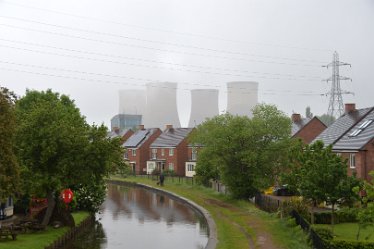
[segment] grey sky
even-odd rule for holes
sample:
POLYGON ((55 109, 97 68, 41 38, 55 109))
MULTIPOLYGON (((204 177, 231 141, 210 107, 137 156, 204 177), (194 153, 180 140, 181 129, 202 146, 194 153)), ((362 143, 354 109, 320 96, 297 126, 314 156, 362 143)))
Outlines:
POLYGON ((234 1, 230 0, 191 0, 187 1, 165 0, 110 0, 102 1, 94 0, 66 1, 46 0, 0 0, 0 85, 8 87, 20 95, 24 94, 26 88, 41 90, 49 88, 72 97, 89 122, 109 124, 110 118, 118 112, 118 89, 139 89, 149 81, 170 81, 179 83, 178 98, 178 108, 182 125, 187 125, 190 110, 189 89, 213 87, 220 89, 220 111, 224 111, 226 103, 226 82, 241 80, 259 81, 259 102, 274 103, 286 113, 298 112, 304 115, 306 106, 310 106, 313 113, 319 115, 327 111, 328 97, 319 95, 329 91, 329 85, 321 80, 330 76, 331 71, 320 66, 331 62, 333 50, 338 51, 341 61, 351 63, 352 67, 341 68, 341 74, 352 78, 354 82, 342 82, 342 88, 356 94, 343 96, 345 102, 355 102, 359 108, 374 105, 372 95, 374 88, 372 72, 374 63, 374 1, 370 0, 281 0, 234 1))

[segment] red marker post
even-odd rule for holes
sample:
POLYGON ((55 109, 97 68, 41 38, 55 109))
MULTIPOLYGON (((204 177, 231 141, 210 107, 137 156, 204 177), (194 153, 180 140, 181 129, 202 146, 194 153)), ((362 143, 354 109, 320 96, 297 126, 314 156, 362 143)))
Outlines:
POLYGON ((61 196, 65 204, 66 204, 66 208, 68 209, 68 205, 73 199, 73 195, 74 197, 72 190, 70 189, 65 189, 61 192, 61 196))

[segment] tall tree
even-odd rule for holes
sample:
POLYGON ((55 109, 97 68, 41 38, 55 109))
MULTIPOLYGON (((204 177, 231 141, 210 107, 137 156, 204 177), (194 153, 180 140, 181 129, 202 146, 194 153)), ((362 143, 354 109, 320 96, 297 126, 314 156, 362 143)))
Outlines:
POLYGON ((7 198, 11 195, 13 195, 18 187, 19 177, 19 169, 14 150, 14 139, 16 128, 14 108, 16 98, 14 94, 6 88, 0 87, 0 202, 4 201, 7 198))
POLYGON ((68 96, 48 91, 43 92, 33 91, 27 91, 25 96, 16 102, 16 112, 18 124, 17 141, 20 161, 23 167, 24 185, 32 194, 46 195, 48 200, 48 208, 42 223, 47 226, 55 205, 55 198, 63 188, 79 185, 103 184, 102 178, 107 174, 114 161, 121 162, 123 156, 119 157, 117 152, 120 148, 118 141, 106 138, 106 127, 89 126, 72 100, 68 96))
POLYGON ((327 126, 330 126, 333 122, 334 124, 335 118, 334 116, 331 116, 327 114, 323 114, 323 115, 317 117, 327 126))
POLYGON ((229 188, 234 197, 239 198, 245 198, 253 196, 256 192, 269 186, 274 182, 275 176, 288 149, 288 139, 290 135, 290 119, 286 116, 274 106, 270 105, 259 105, 253 109, 253 119, 243 116, 235 116, 228 114, 217 116, 209 120, 198 126, 191 136, 191 142, 204 145, 200 152, 196 170, 198 175, 206 180, 210 177, 219 177, 229 188))
POLYGON ((313 118, 313 113, 311 113, 311 108, 308 106, 307 105, 306 110, 305 116, 308 118, 313 118))

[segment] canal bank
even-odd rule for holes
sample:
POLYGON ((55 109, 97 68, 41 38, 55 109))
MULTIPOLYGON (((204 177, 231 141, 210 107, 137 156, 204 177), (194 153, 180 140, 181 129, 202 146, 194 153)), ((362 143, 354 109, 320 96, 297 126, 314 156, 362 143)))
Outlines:
POLYGON ((155 180, 138 177, 129 177, 125 178, 117 177, 111 177, 111 180, 122 181, 144 184, 159 189, 168 191, 193 201, 207 210, 215 222, 217 230, 217 249, 241 249, 245 248, 270 249, 274 248, 301 249, 311 248, 308 244, 307 237, 301 230, 290 226, 288 220, 284 219, 280 219, 275 215, 269 214, 258 209, 254 205, 248 201, 242 200, 234 200, 227 196, 217 193, 211 189, 201 186, 175 182, 165 181, 166 184, 161 188, 155 180))
POLYGON ((215 249, 217 244, 217 231, 215 222, 207 210, 194 202, 188 199, 169 191, 151 186, 145 184, 127 181, 119 180, 110 180, 110 179, 106 182, 113 184, 125 186, 135 186, 144 188, 170 197, 171 198, 176 199, 180 202, 186 205, 190 208, 199 213, 203 216, 206 221, 208 225, 208 232, 209 236, 207 246, 206 244, 205 249, 215 249))

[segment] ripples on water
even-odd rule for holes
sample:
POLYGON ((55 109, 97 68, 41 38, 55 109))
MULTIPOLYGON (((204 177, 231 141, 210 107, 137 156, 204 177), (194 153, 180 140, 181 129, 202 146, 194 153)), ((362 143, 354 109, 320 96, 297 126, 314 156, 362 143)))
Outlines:
POLYGON ((168 197, 140 188, 132 188, 116 185, 108 185, 108 190, 107 197, 96 217, 98 221, 95 226, 90 229, 72 244, 64 249, 145 249, 176 249, 197 249, 204 248, 207 242, 208 232, 207 225, 203 217, 181 203, 168 197))

